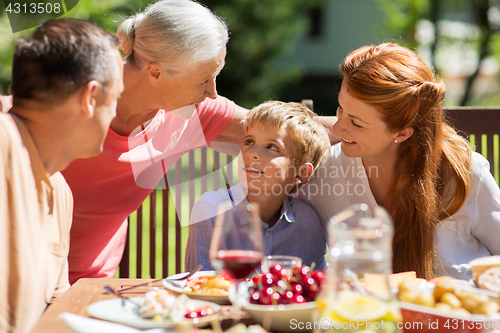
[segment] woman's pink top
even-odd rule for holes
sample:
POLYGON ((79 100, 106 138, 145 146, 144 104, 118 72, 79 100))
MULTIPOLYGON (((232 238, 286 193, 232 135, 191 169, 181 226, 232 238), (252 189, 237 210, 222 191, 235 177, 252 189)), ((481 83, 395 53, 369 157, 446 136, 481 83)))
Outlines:
POLYGON ((129 136, 120 136, 110 129, 104 143, 103 152, 97 157, 76 160, 62 172, 73 193, 75 203, 70 242, 69 262, 70 282, 74 283, 80 278, 108 278, 113 276, 121 260, 125 244, 127 231, 127 217, 134 212, 162 179, 165 173, 185 152, 205 146, 219 136, 227 128, 234 116, 235 104, 222 96, 214 100, 208 98, 198 106, 193 117, 186 120, 174 114, 160 110, 150 123, 134 132, 129 136))

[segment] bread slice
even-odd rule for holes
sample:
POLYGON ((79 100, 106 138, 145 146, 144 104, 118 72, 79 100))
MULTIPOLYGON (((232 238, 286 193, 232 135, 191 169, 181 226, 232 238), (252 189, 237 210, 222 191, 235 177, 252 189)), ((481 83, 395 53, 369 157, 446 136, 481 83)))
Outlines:
POLYGON ((410 271, 406 272, 391 274, 386 277, 384 274, 365 273, 363 279, 360 279, 360 285, 366 289, 370 294, 381 296, 385 296, 389 294, 388 288, 398 288, 399 284, 408 279, 415 280, 416 278, 416 271, 410 271), (388 281, 389 287, 387 284, 388 281))
POLYGON ((478 279, 480 275, 488 269, 494 267, 500 266, 500 255, 495 255, 493 256, 489 256, 477 258, 469 262, 471 266, 474 281, 478 284, 478 279))
POLYGON ((479 276, 478 280, 478 284, 480 288, 500 293, 500 267, 493 267, 488 269, 479 276))

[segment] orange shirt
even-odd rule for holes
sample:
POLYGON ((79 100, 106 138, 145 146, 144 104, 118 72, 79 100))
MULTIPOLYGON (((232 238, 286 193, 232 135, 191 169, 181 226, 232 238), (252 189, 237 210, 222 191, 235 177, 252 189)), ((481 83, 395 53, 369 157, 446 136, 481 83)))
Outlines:
POLYGON ((44 167, 30 135, 20 119, 7 113, 0 113, 0 332, 30 332, 49 302, 69 288, 67 258, 69 247, 69 234, 71 223, 73 202, 71 193, 62 175, 58 172, 49 177, 44 167))

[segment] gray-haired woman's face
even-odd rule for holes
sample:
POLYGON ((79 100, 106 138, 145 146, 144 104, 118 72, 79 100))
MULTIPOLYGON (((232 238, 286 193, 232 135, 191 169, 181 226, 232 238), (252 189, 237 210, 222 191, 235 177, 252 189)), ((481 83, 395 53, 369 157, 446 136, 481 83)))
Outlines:
POLYGON ((226 52, 225 50, 214 59, 197 63, 186 67, 185 71, 172 75, 168 75, 164 76, 165 80, 163 84, 164 94, 163 93, 164 105, 164 110, 170 111, 192 104, 199 104, 207 98, 217 99, 216 78, 224 66, 226 52))

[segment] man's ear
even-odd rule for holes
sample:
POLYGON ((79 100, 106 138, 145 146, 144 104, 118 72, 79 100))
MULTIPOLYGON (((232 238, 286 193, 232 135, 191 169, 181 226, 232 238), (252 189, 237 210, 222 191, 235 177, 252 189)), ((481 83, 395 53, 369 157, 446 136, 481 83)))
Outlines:
POLYGON ((155 85, 159 84, 161 77, 163 74, 163 70, 161 66, 158 63, 154 62, 150 62, 147 66, 147 70, 148 76, 149 79, 152 84, 155 85))
POLYGON ((397 133, 397 135, 395 138, 396 141, 400 143, 406 140, 412 136, 414 132, 414 129, 411 127, 409 127, 397 133))
POLYGON ((298 171, 293 181, 293 184, 297 185, 305 182, 309 179, 313 172, 313 165, 309 162, 302 164, 298 169, 298 171))
POLYGON ((97 99, 101 93, 100 85, 96 80, 92 80, 87 83, 83 88, 82 96, 80 102, 81 109, 86 117, 91 118, 94 116, 95 109, 97 105, 97 99))

